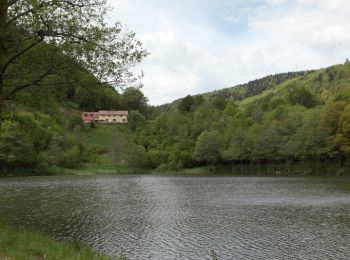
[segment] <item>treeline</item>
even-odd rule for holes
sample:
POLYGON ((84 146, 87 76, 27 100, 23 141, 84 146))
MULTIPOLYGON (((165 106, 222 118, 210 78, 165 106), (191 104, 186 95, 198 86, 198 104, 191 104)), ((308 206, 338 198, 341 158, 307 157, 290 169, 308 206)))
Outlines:
POLYGON ((147 121, 140 115, 131 117, 129 127, 135 131, 135 144, 138 148, 138 162, 143 166, 161 170, 175 170, 188 167, 206 165, 213 170, 217 164, 231 164, 234 171, 236 165, 244 165, 258 167, 262 165, 272 173, 275 164, 284 164, 286 172, 292 162, 308 161, 312 163, 318 172, 320 162, 333 162, 342 167, 350 155, 350 64, 345 64, 321 70, 287 81, 247 99, 241 100, 217 98, 209 99, 198 96, 187 96, 178 103, 177 111, 166 113, 162 113, 153 120, 147 121))
MULTIPOLYGON (((44 174, 53 173, 60 168, 71 168, 78 167, 85 163, 94 162, 99 155, 107 152, 109 147, 92 147, 83 142, 78 138, 76 133, 91 126, 83 124, 80 111, 117 110, 137 110, 144 114, 147 113, 147 100, 140 87, 128 87, 123 91, 118 91, 109 85, 100 82, 91 74, 74 61, 57 52, 57 59, 64 59, 65 63, 64 67, 55 69, 52 74, 40 82, 19 92, 4 104, 0 130, 0 175, 15 174, 19 171, 23 170, 32 174, 44 174)), ((20 81, 33 76, 29 70, 34 70, 37 75, 42 69, 40 63, 29 64, 31 60, 36 60, 40 53, 44 54, 50 46, 43 45, 40 49, 30 52, 20 60, 14 69, 24 72, 23 78, 17 79, 20 81)), ((14 89, 9 86, 4 89, 6 95, 14 89)))
MULTIPOLYGON (((271 75, 258 79, 251 81, 245 84, 238 85, 236 86, 213 91, 199 95, 193 96, 193 98, 198 99, 207 99, 216 103, 222 103, 229 99, 232 99, 238 101, 260 94, 264 91, 272 88, 283 83, 288 80, 293 79, 300 77, 304 77, 309 74, 315 72, 312 70, 308 71, 303 71, 282 73, 271 75)), ((187 96, 185 97, 166 104, 158 106, 153 106, 149 107, 148 113, 150 117, 154 117, 162 113, 168 113, 174 112, 178 109, 181 104, 188 102, 189 97, 192 98, 192 96, 187 96)), ((179 110, 182 110, 181 106, 179 110)))
MULTIPOLYGON (((102 83, 90 73, 74 61, 62 56, 65 65, 61 68, 55 69, 52 75, 39 83, 29 88, 17 93, 13 98, 13 102, 24 105, 29 109, 46 112, 50 112, 50 110, 55 110, 60 106, 70 107, 82 111, 115 110, 138 110, 145 114, 147 110, 147 99, 142 92, 142 86, 131 86, 119 91, 107 83, 102 83)), ((17 65, 16 69, 21 70, 26 74, 29 66, 29 61, 23 60, 17 65)), ((31 66, 33 70, 41 70, 35 66, 31 66)), ((30 58, 35 59, 37 53, 34 53, 30 58)), ((48 46, 43 46, 43 50, 47 50, 48 46)), ((9 88, 5 90, 10 92, 12 88, 9 88)))
MULTIPOLYGON (((25 91, 12 102, 7 102, 0 132, 0 175, 15 174, 21 169, 25 169, 33 174, 44 174, 53 173, 60 168, 75 168, 87 163, 93 163, 99 155, 104 154, 109 152, 109 147, 93 146, 83 142, 79 137, 79 132, 87 130, 92 126, 83 124, 81 117, 81 112, 75 108, 81 105, 68 99, 64 99, 56 96, 56 92, 51 90, 46 93, 38 92, 37 95, 25 91)), ((101 107, 94 107, 97 109, 115 109, 138 110, 144 113, 147 111, 147 104, 143 94, 140 89, 134 88, 127 88, 121 95, 109 87, 97 87, 102 93, 106 92, 110 92, 107 103, 104 99, 99 99, 97 103, 101 107), (109 100, 113 98, 117 97, 118 101, 109 100)), ((88 110, 96 110, 85 108, 88 110)))
POLYGON ((233 87, 218 90, 204 94, 206 96, 210 98, 214 98, 218 96, 221 96, 227 99, 242 100, 246 98, 254 96, 259 94, 264 91, 279 85, 288 80, 293 79, 300 77, 302 78, 309 74, 315 72, 312 70, 308 71, 299 71, 295 72, 279 73, 274 75, 270 75, 262 78, 251 81, 245 84, 240 85, 233 87))

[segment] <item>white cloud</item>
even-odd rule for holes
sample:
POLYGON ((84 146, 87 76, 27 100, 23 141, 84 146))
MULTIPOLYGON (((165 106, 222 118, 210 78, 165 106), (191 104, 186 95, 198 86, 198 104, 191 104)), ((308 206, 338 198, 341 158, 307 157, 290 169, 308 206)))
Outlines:
POLYGON ((249 1, 181 0, 176 1, 154 0, 120 0, 111 2, 115 7, 115 14, 111 19, 120 20, 137 33, 138 36, 151 54, 139 67, 145 72, 144 85, 144 92, 149 98, 151 104, 161 104, 189 94, 194 94, 242 83, 271 73, 316 68, 330 65, 344 61, 346 57, 350 55, 350 1, 346 0, 319 1, 313 0, 253 0, 249 1))

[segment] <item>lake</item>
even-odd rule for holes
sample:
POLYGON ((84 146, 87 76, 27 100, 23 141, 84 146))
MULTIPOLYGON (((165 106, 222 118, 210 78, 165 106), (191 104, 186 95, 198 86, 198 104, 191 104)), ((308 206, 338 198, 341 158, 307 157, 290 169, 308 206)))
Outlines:
POLYGON ((219 259, 350 259, 350 178, 290 177, 272 177, 168 176, 132 175, 130 176, 103 176, 81 177, 77 176, 12 178, 0 179, 0 213, 11 226, 39 231, 61 241, 72 241, 77 240, 92 247, 97 251, 113 256, 125 255, 130 259, 211 259, 208 252, 214 249, 219 259))

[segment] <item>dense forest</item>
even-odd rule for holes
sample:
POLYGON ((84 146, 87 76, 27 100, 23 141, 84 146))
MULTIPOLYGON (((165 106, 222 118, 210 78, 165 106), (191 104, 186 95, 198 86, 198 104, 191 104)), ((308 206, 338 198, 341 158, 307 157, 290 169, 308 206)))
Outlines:
POLYGON ((337 166, 338 171, 343 168, 350 154, 350 64, 338 65, 316 71, 280 74, 263 78, 237 87, 238 92, 243 93, 244 97, 222 93, 235 93, 235 88, 194 96, 189 95, 168 105, 172 109, 163 113, 164 107, 148 107, 146 98, 139 87, 129 87, 120 93, 107 84, 99 84, 96 78, 72 61, 69 71, 76 83, 55 85, 58 76, 61 83, 65 80, 64 71, 53 79, 48 79, 44 85, 35 86, 19 93, 14 99, 6 103, 3 123, 0 135, 0 160, 3 173, 13 173, 21 169, 30 169, 36 174, 59 167, 74 168, 93 163, 101 155, 117 157, 118 163, 131 168, 145 168, 160 171, 179 171, 185 168, 205 166, 213 172, 217 165, 223 165, 235 172, 244 173, 255 171, 262 171, 270 173, 295 173, 294 164, 306 162, 312 165, 312 172, 320 172, 320 165, 326 162, 337 166), (86 110, 95 111, 100 109, 125 109, 130 111, 129 124, 118 129, 111 138, 108 145, 89 145, 80 135, 91 132, 97 125, 84 125, 79 112, 86 110))
POLYGON ((20 1, 4 1, 0 3, 0 169, 3 176, 20 172, 37 174, 51 172, 55 169, 97 165, 101 158, 108 158, 117 166, 165 171, 174 171, 204 166, 213 172, 217 165, 229 166, 235 173, 239 167, 241 173, 263 171, 268 173, 295 172, 292 166, 299 163, 306 163, 312 166, 312 172, 320 173, 320 164, 338 165, 333 172, 339 174, 343 171, 350 153, 350 62, 318 70, 283 73, 272 75, 237 86, 195 96, 189 95, 172 103, 156 107, 148 106, 140 81, 144 73, 137 73, 135 67, 148 53, 132 31, 125 30, 119 22, 110 27, 103 21, 108 9, 104 1, 93 1, 74 3, 63 1, 32 3, 20 1), (81 111, 129 110, 128 126, 107 126, 82 124, 81 111))
POLYGON ((162 112, 164 107, 156 108, 147 106, 147 99, 138 87, 129 87, 120 93, 107 84, 99 84, 95 78, 72 61, 70 72, 75 78, 75 84, 65 84, 55 85, 54 79, 47 81, 45 86, 41 85, 38 92, 36 86, 20 93, 10 102, 6 102, 4 118, 0 135, 0 158, 3 173, 14 172, 21 168, 28 168, 37 173, 57 167, 78 167, 87 163, 93 163, 100 154, 108 154, 113 157, 113 139, 123 139, 123 146, 119 147, 118 160, 129 167, 155 169, 159 171, 173 171, 200 166, 207 166, 209 170, 215 170, 215 165, 225 165, 234 171, 243 172, 262 170, 270 172, 293 172, 292 165, 298 162, 307 162, 313 165, 313 171, 319 172, 320 163, 324 162, 336 164, 341 169, 349 156, 350 150, 350 64, 338 65, 312 72, 280 74, 266 77, 238 87, 239 93, 246 93, 244 98, 233 95, 223 95, 229 91, 234 94, 235 88, 194 96, 189 95, 169 105, 172 109, 168 112, 162 112), (120 129, 124 134, 115 135, 110 141, 110 146, 89 145, 80 138, 80 134, 99 126, 84 125, 79 112, 85 110, 95 111, 100 109, 125 109, 130 111, 128 126, 120 129))
POLYGON ((93 162, 98 154, 105 153, 108 147, 92 147, 81 141, 78 133, 90 128, 90 125, 84 125, 81 118, 81 111, 116 110, 135 110, 143 112, 147 110, 147 100, 139 87, 128 87, 122 92, 118 92, 111 86, 97 83, 93 76, 75 65, 71 73, 78 77, 83 75, 85 79, 74 84, 58 84, 48 81, 45 85, 35 86, 19 93, 10 101, 5 103, 2 124, 0 134, 0 162, 2 174, 16 174, 17 170, 31 171, 36 174, 50 172, 57 167, 77 167, 84 163, 93 162))
POLYGON ((2 174, 15 174, 18 170, 33 173, 46 172, 56 167, 76 167, 84 163, 93 161, 95 156, 106 148, 89 147, 74 134, 86 128, 81 119, 81 111, 94 111, 102 109, 121 109, 145 111, 148 102, 141 91, 140 79, 143 75, 133 68, 148 54, 132 30, 127 30, 118 22, 111 26, 104 22, 105 17, 110 9, 105 1, 96 0, 86 1, 0 1, 0 170, 2 174))
POLYGON ((341 169, 349 156, 350 150, 350 65, 347 61, 344 65, 338 65, 315 71, 280 74, 266 77, 238 87, 196 96, 188 96, 171 104, 154 109, 156 115, 153 120, 146 120, 140 116, 131 119, 129 127, 135 132, 134 140, 139 152, 138 158, 144 158, 138 160, 139 166, 145 166, 155 168, 161 171, 166 170, 175 170, 203 165, 207 165, 210 170, 214 170, 217 164, 231 165, 233 170, 246 171, 261 170, 262 164, 266 172, 293 172, 291 165, 300 162, 308 162, 311 167, 311 172, 320 173, 320 163, 325 162, 334 164, 341 169), (280 164, 284 167, 274 167, 280 164), (234 93, 243 93, 241 96, 234 93))

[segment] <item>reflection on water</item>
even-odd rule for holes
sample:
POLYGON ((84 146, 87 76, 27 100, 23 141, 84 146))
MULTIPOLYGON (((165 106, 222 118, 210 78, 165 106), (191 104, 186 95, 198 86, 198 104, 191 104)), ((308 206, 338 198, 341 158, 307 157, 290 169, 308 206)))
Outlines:
POLYGON ((209 259, 208 250, 214 250, 220 259, 350 259, 350 180, 339 178, 300 178, 286 177, 282 178, 242 177, 205 177, 113 176, 71 177, 47 177, 0 179, 0 214, 12 225, 41 231, 57 239, 65 241, 78 240, 93 247, 94 249, 112 256, 126 255, 130 259, 209 259))

